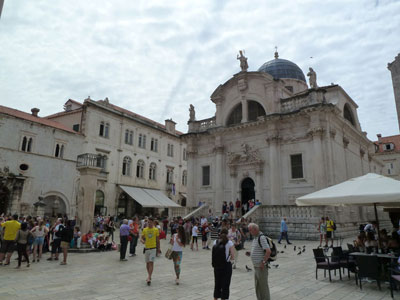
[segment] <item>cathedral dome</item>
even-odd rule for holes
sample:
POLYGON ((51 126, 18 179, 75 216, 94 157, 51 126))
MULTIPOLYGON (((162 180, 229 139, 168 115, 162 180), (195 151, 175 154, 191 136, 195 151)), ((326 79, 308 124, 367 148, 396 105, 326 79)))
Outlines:
POLYGON ((303 71, 294 63, 288 60, 280 59, 277 52, 275 52, 275 59, 274 59, 263 64, 258 70, 260 72, 264 72, 269 74, 276 79, 295 79, 300 80, 306 83, 306 80, 303 71))

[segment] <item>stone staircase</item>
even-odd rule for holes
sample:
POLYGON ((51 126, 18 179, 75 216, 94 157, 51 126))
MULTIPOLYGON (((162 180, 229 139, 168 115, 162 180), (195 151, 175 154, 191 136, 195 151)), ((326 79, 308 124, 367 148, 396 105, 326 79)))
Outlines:
POLYGON ((68 249, 68 252, 71 253, 84 253, 99 252, 99 250, 95 248, 91 248, 90 244, 88 243, 83 243, 82 241, 81 246, 81 248, 72 248, 68 249))

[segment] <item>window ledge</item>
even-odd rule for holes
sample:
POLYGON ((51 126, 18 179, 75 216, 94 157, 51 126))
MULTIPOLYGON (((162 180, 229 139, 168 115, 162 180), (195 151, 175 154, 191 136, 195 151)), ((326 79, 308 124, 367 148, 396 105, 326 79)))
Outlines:
POLYGON ((307 182, 306 178, 292 178, 288 181, 292 183, 307 182))

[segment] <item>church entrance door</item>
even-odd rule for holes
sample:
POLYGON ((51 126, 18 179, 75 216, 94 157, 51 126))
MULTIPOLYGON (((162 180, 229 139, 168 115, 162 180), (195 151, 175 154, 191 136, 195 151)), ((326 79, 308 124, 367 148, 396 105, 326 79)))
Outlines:
POLYGON ((255 199, 255 188, 254 190, 255 185, 254 181, 251 178, 247 177, 242 181, 241 188, 241 194, 242 208, 242 212, 245 213, 249 210, 248 203, 249 200, 254 199, 255 199))
POLYGON ((9 189, 5 186, 1 186, 1 182, 0 185, 0 214, 5 213, 3 214, 7 214, 8 206, 9 202, 9 198, 10 194, 9 189))

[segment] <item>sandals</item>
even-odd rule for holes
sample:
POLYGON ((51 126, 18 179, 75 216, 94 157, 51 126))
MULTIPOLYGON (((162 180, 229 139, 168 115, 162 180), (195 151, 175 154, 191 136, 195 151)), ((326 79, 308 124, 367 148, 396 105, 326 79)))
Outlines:
POLYGON ((67 263, 65 262, 60 262, 60 265, 67 265, 67 263))
POLYGON ((151 280, 147 279, 146 278, 146 282, 149 287, 151 284, 151 280))
POLYGON ((179 279, 176 279, 176 285, 179 285, 179 279))

